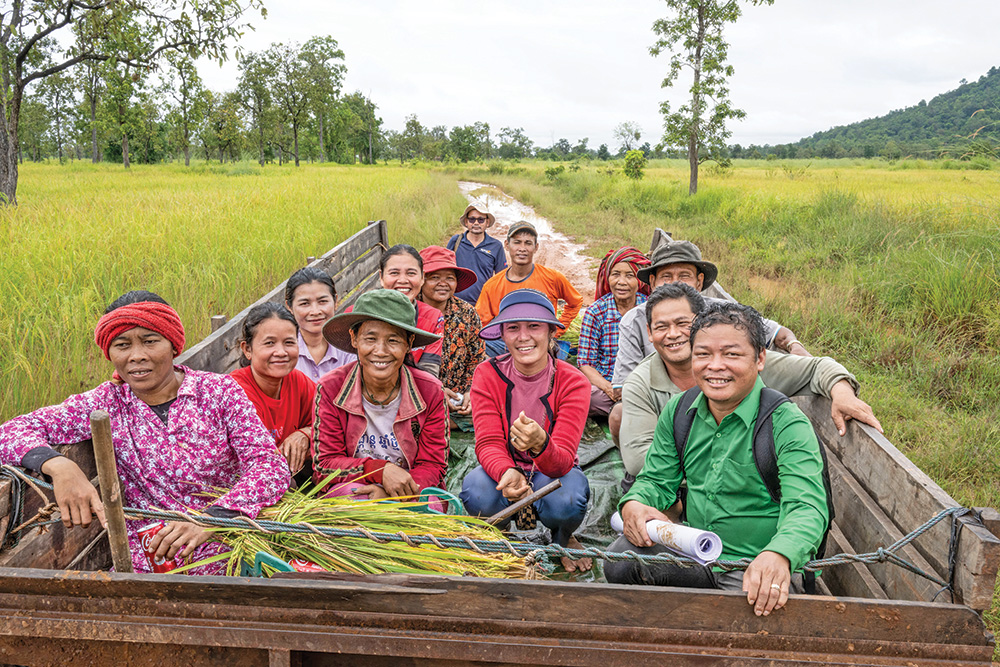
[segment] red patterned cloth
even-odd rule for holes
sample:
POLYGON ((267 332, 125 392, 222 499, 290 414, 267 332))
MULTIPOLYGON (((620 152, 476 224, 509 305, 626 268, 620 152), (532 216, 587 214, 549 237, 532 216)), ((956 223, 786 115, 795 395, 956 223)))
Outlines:
MULTIPOLYGON (((635 247, 625 246, 615 250, 609 251, 600 264, 597 276, 597 289, 595 300, 610 293, 609 276, 611 270, 617 263, 626 262, 638 273, 639 268, 650 264, 650 259, 635 247)), ((640 293, 649 296, 649 285, 640 279, 638 288, 640 293)))
POLYGON ((185 332, 177 312, 168 305, 156 302, 141 302, 120 307, 101 317, 95 330, 95 342, 104 353, 106 358, 110 359, 109 352, 112 341, 126 331, 139 326, 164 336, 174 347, 176 357, 183 350, 185 342, 185 332))

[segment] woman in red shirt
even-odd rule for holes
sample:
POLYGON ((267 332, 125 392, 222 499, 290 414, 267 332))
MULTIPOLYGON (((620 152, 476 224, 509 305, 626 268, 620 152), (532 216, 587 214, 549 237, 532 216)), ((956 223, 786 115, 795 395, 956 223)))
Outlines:
MULTIPOLYGON (((520 288, 502 298, 498 314, 479 334, 486 340, 502 339, 509 352, 481 363, 474 373, 471 392, 476 455, 480 465, 464 479, 460 498, 471 515, 491 516, 557 478, 563 486, 533 504, 540 521, 552 531, 554 542, 569 548, 583 548, 572 533, 582 524, 590 496, 589 484, 578 464, 577 451, 584 429, 590 402, 590 382, 577 368, 550 355, 555 330, 562 327, 548 297, 536 290, 520 288)), ((560 559, 567 571, 589 570, 591 559, 560 559)))
POLYGON ((299 355, 298 326, 294 317, 284 306, 276 303, 266 303, 253 307, 244 322, 240 344, 243 367, 230 374, 244 390, 286 460, 293 475, 302 481, 310 476, 309 455, 315 385, 307 376, 296 368, 299 355))

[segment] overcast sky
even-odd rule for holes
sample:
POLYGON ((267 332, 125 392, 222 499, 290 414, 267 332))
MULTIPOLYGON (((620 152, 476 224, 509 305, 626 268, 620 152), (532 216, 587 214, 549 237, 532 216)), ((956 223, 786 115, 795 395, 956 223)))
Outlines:
MULTIPOLYGON (((374 99, 387 128, 401 130, 407 114, 416 114, 425 126, 488 122, 495 135, 503 126, 522 127, 537 145, 547 146, 562 137, 575 143, 586 136, 592 149, 605 142, 613 149, 612 129, 623 120, 639 122, 644 139, 655 145, 661 135, 660 101, 681 101, 689 81, 672 91, 659 88, 667 67, 667 57, 652 58, 647 51, 654 40, 652 22, 666 12, 666 3, 652 0, 601 1, 589 0, 410 0, 267 0, 268 19, 253 21, 257 29, 243 38, 243 47, 258 51, 277 41, 303 41, 318 34, 334 36, 345 53, 347 70, 344 92, 360 90, 374 99)), ((737 70, 731 82, 731 100, 748 114, 744 121, 732 124, 732 143, 784 143, 842 124, 885 114, 955 88, 961 79, 975 80, 1000 63, 1000 1, 980 0, 946 3, 935 0, 779 0, 772 6, 745 6, 743 18, 729 29, 730 61, 737 70)), ((208 86, 220 91, 234 88, 238 72, 233 62, 223 67, 205 63, 200 70, 208 86)))

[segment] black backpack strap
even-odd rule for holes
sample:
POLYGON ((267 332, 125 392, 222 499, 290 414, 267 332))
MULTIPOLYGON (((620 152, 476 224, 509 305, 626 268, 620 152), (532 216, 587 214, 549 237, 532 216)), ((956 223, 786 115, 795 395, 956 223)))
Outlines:
POLYGON ((684 468, 684 453, 695 414, 689 410, 702 391, 696 386, 684 392, 675 410, 673 422, 673 430, 676 450, 679 458, 682 475, 684 468))
POLYGON ((761 390, 759 410, 754 428, 753 439, 753 454, 757 469, 773 501, 779 504, 781 497, 781 493, 773 431, 772 414, 780 405, 789 401, 785 395, 775 390, 766 387, 761 390))

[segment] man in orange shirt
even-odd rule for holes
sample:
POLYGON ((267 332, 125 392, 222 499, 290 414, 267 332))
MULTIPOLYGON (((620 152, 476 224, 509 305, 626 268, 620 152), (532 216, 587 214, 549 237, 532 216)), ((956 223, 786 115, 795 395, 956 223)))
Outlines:
MULTIPOLYGON (((565 304, 558 319, 567 328, 581 309, 582 299, 580 294, 569 282, 565 275, 557 270, 533 263, 534 256, 539 247, 537 230, 530 222, 520 221, 510 226, 505 244, 510 260, 509 268, 496 274, 484 284, 476 304, 476 309, 484 327, 498 314, 501 299, 507 294, 520 288, 530 288, 540 291, 550 299, 554 308, 558 311, 558 301, 562 300, 565 304)), ((503 345, 495 345, 495 341, 487 341, 487 354, 495 357, 508 351, 503 345)))

